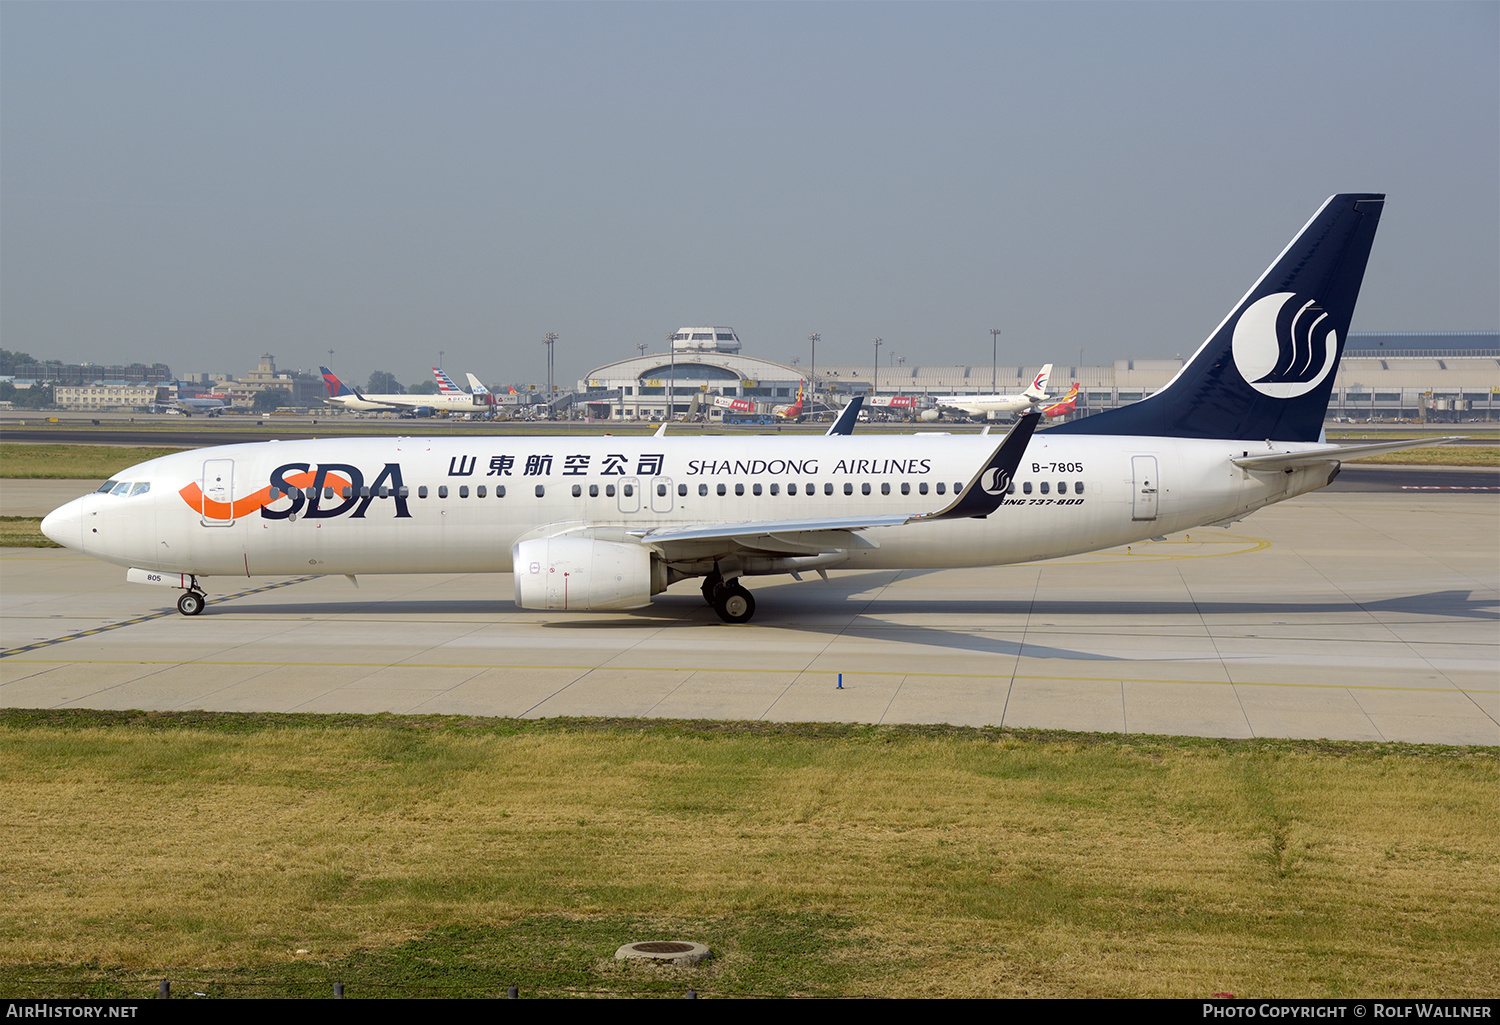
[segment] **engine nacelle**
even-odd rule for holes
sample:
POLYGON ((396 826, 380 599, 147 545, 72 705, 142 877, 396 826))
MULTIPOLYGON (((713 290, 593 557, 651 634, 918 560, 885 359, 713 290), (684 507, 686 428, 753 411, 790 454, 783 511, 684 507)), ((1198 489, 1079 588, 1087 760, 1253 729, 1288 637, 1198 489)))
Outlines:
POLYGON ((925 422, 932 422, 937 421, 940 417, 940 412, 936 409, 927 409, 920 412, 920 419, 925 422))
POLYGON ((555 537, 523 541, 513 548, 515 602, 521 608, 559 610, 633 609, 647 605, 654 590, 651 552, 638 543, 603 541, 589 538, 555 537))

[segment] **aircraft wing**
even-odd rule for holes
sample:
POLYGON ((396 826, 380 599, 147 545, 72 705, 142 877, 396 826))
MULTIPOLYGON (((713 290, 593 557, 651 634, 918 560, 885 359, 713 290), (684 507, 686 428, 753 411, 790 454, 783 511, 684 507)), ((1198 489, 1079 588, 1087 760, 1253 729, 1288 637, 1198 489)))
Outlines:
POLYGON ((1317 449, 1294 452, 1235 457, 1230 461, 1240 467, 1253 470, 1290 470, 1295 468, 1343 461, 1419 447, 1430 447, 1465 440, 1461 435, 1438 438, 1343 446, 1330 445, 1317 449))
POLYGON ((844 435, 852 434, 864 397, 858 394, 846 405, 834 422, 825 433, 825 436, 844 435))
POLYGON ((661 550, 668 559, 702 557, 704 553, 743 550, 790 555, 803 555, 878 547, 878 543, 857 533, 866 529, 949 519, 987 516, 1001 506, 1040 416, 1035 412, 1024 415, 997 445, 988 459, 977 469, 964 489, 946 506, 936 511, 804 519, 767 520, 667 526, 626 531, 629 535, 661 550))

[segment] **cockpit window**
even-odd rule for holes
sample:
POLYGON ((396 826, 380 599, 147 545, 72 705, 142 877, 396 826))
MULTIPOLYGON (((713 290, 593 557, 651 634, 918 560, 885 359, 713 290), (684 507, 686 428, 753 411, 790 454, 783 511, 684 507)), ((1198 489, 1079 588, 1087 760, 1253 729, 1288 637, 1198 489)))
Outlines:
POLYGON ((122 497, 141 495, 150 492, 150 482, 137 482, 110 480, 100 486, 96 493, 101 494, 109 494, 122 497))
POLYGON ((112 492, 113 495, 120 496, 128 495, 132 486, 130 482, 118 482, 112 492))
POLYGON ((107 480, 98 488, 96 493, 110 493, 119 482, 112 480, 107 480))
POLYGON ((133 484, 130 493, 131 497, 138 496, 150 491, 150 482, 138 482, 133 484))

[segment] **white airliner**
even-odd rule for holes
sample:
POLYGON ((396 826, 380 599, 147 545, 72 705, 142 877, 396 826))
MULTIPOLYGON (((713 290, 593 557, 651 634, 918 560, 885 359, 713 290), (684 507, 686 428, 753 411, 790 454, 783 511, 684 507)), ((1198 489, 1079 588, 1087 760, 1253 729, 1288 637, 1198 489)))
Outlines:
POLYGON ((439 381, 440 389, 439 394, 365 394, 345 384, 325 365, 319 368, 329 394, 325 400, 328 405, 352 411, 373 411, 396 412, 406 416, 427 417, 440 412, 470 412, 489 408, 482 396, 471 395, 456 388, 438 368, 432 368, 439 381), (445 380, 449 388, 442 387, 445 380))
POLYGON ((245 444, 178 453, 133 466, 46 517, 42 532, 62 545, 128 567, 127 579, 182 589, 178 610, 196 616, 207 602, 202 578, 300 574, 512 572, 517 606, 553 610, 631 610, 680 580, 700 578, 704 597, 725 622, 744 623, 756 610, 744 577, 810 571, 1002 565, 1093 551, 1206 524, 1228 524, 1262 507, 1327 485, 1344 459, 1433 442, 1407 441, 1342 448, 1321 442, 1321 427, 1384 198, 1376 193, 1331 196, 1164 389, 1136 404, 1033 433, 1041 414, 1028 411, 1003 439, 985 435, 678 437, 494 437, 329 439, 245 444))
POLYGON ((953 395, 932 397, 936 408, 927 409, 919 416, 926 421, 936 420, 944 413, 960 413, 972 417, 976 416, 987 417, 992 414, 1019 412, 1029 410, 1048 399, 1046 390, 1053 364, 1043 366, 1026 390, 1018 395, 953 395))

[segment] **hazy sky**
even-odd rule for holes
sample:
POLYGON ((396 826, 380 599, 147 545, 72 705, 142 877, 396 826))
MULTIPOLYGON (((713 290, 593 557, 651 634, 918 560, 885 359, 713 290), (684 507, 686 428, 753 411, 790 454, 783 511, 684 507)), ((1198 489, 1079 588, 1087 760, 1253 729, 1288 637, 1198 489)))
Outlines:
POLYGON ((380 368, 414 383, 445 349, 447 369, 501 382, 545 379, 544 334, 557 332, 557 378, 565 382, 690 323, 733 325, 751 355, 808 361, 807 333, 819 331, 818 363, 868 361, 874 335, 909 363, 989 362, 992 327, 1002 328, 1001 362, 1073 362, 1191 352, 1331 192, 1388 192, 1354 330, 1494 330, 1500 327, 1500 4, 1488 3, 67 3, 3 1, 0 16, 0 346, 69 361, 166 361, 177 371, 250 371, 265 350, 285 369, 327 362, 356 382, 380 368))

